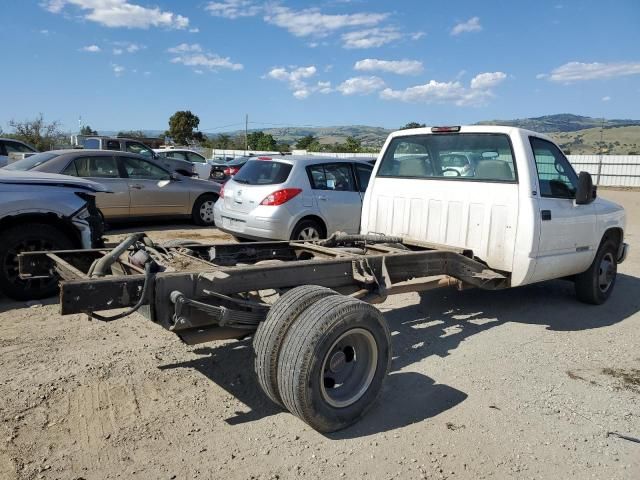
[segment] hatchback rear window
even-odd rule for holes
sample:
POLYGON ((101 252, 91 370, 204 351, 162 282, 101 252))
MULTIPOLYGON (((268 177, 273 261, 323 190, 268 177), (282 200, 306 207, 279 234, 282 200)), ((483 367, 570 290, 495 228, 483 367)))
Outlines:
POLYGON ((247 162, 233 178, 234 181, 245 184, 254 185, 261 185, 280 184, 286 182, 292 169, 292 164, 273 161, 257 160, 251 160, 247 162))

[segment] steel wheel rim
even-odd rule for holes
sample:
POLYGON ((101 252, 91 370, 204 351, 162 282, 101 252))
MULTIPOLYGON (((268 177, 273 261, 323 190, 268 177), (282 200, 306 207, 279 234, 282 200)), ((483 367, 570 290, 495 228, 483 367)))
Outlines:
POLYGON ((318 230, 314 227, 310 226, 303 229, 302 229, 298 236, 299 241, 300 240, 307 240, 312 241, 319 240, 320 238, 320 234, 318 230))
POLYGON ((200 217, 205 223, 210 223, 214 221, 214 208, 215 202, 210 200, 206 200, 208 201, 203 202, 200 208, 200 217))
POLYGON ((608 291, 612 284, 616 274, 617 268, 613 255, 608 251, 602 258, 599 266, 598 277, 598 286, 600 291, 604 293, 608 291))
POLYGON ((345 408, 355 403, 364 395, 371 385, 376 371, 378 356, 377 343, 371 332, 362 328, 355 328, 343 333, 329 348, 323 360, 320 375, 320 385, 322 397, 326 403, 335 408, 345 408))

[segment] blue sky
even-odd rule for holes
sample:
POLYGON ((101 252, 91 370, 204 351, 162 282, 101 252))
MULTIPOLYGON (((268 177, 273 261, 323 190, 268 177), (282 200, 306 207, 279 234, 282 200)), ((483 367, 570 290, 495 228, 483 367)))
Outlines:
POLYGON ((6 131, 9 119, 29 119, 42 112, 47 120, 58 120, 70 131, 77 129, 78 117, 97 130, 142 129, 165 129, 171 113, 188 108, 201 118, 200 129, 212 133, 239 128, 248 112, 253 129, 275 125, 313 126, 363 124, 394 128, 412 120, 434 124, 463 124, 485 119, 525 117, 564 112, 611 118, 640 118, 640 0, 589 1, 454 1, 417 0, 387 1, 332 0, 321 2, 294 1, 208 0, 3 0, 1 7, 0 40, 3 54, 1 127, 6 131))

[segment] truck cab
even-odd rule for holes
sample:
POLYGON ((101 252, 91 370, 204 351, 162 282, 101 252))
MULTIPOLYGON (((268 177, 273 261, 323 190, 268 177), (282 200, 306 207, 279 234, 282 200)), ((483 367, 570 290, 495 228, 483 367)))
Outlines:
POLYGON ((595 267, 604 279, 626 255, 627 247, 624 243, 625 213, 621 206, 597 196, 588 173, 577 174, 559 147, 547 136, 520 128, 497 126, 462 126, 421 128, 394 132, 388 138, 376 162, 363 205, 361 233, 396 235, 435 244, 472 250, 474 256, 491 268, 508 274, 512 287, 551 279, 578 276, 590 268, 605 243, 616 250, 595 267), (463 171, 456 163, 465 159, 470 166, 463 171))

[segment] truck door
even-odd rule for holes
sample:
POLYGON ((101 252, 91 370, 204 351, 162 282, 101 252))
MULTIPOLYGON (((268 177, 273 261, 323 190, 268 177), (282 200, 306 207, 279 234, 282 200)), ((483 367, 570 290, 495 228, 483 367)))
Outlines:
POLYGON ((573 168, 558 147, 551 142, 537 137, 530 137, 530 142, 534 157, 538 179, 538 200, 539 244, 533 281, 540 281, 580 273, 588 268, 599 245, 599 241, 596 237, 596 207, 594 203, 586 205, 576 205, 575 198, 578 178, 573 168))
POLYGON ((327 163, 308 166, 307 170, 312 189, 315 202, 321 215, 326 221, 328 235, 336 231, 343 231, 347 233, 357 233, 359 229, 362 203, 361 195, 358 191, 350 162, 342 163, 327 163))
POLYGON ((120 159, 125 173, 128 178, 128 182, 131 202, 130 215, 148 216, 167 215, 181 215, 189 213, 189 193, 188 188, 184 186, 180 180, 172 180, 169 172, 152 163, 142 159, 128 156, 121 156, 120 159))

